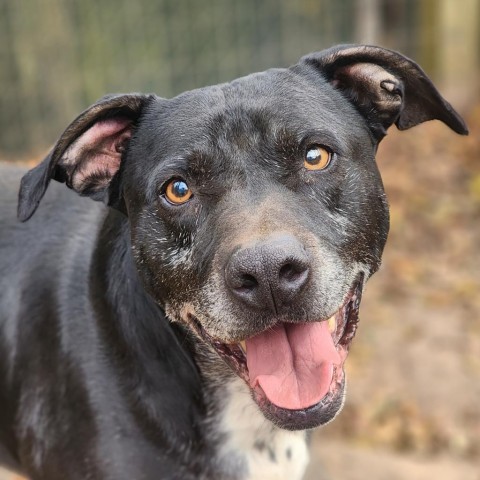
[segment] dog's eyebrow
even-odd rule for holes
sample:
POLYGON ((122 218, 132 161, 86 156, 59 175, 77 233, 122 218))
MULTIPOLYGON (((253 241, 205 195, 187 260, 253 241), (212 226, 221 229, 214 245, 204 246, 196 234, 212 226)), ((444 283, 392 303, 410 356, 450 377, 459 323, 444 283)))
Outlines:
POLYGON ((315 144, 321 145, 330 149, 335 153, 343 157, 348 150, 346 142, 338 136, 324 129, 316 129, 302 130, 298 129, 294 131, 287 129, 280 129, 275 136, 275 147, 287 154, 294 154, 302 149, 315 144))
POLYGON ((324 129, 312 129, 304 132, 301 142, 308 146, 309 144, 316 143, 323 145, 329 148, 336 153, 343 156, 346 152, 348 148, 345 141, 338 135, 336 135, 329 131, 324 129))
POLYGON ((159 164, 155 170, 155 178, 159 173, 163 177, 172 174, 177 175, 186 173, 188 169, 188 161, 184 157, 180 157, 176 158, 173 157, 159 163, 159 164))
POLYGON ((147 186, 146 193, 147 191, 151 201, 156 194, 157 195, 160 187, 169 179, 175 177, 180 177, 185 178, 187 175, 188 165, 184 158, 181 157, 177 158, 169 158, 163 162, 159 162, 147 179, 147 186))
POLYGON ((213 156, 206 153, 195 150, 186 158, 188 172, 193 175, 197 176, 201 176, 213 170, 213 156))
POLYGON ((190 180, 194 179, 197 184, 206 183, 210 182, 225 171, 224 163, 216 161, 214 156, 195 150, 189 153, 186 153, 176 158, 174 157, 166 160, 159 165, 151 177, 151 183, 157 184, 170 178, 177 176, 185 178, 185 180, 190 180))

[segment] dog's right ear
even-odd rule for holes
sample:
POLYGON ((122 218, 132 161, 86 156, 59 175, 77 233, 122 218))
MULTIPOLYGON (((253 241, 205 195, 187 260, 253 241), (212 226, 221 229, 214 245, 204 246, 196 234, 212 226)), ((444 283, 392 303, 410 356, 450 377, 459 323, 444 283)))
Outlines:
POLYGON ((125 94, 105 96, 81 114, 68 126, 46 158, 22 178, 19 194, 18 211, 18 219, 23 222, 29 219, 36 210, 52 178, 65 183, 78 193, 109 204, 112 202, 111 193, 112 180, 118 172, 123 154, 131 137, 135 124, 144 108, 156 96, 139 94, 125 94))

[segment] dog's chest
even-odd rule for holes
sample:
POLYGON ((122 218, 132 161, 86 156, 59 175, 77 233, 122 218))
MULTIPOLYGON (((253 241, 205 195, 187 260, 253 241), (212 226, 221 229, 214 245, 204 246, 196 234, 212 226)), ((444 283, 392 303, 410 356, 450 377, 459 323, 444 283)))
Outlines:
POLYGON ((218 427, 221 441, 218 452, 218 462, 227 473, 228 478, 232 478, 244 480, 301 480, 309 460, 309 456, 306 438, 307 434, 303 431, 295 432, 288 431, 277 428, 263 416, 250 396, 248 389, 240 379, 234 379, 225 386, 224 406, 219 415, 218 427))

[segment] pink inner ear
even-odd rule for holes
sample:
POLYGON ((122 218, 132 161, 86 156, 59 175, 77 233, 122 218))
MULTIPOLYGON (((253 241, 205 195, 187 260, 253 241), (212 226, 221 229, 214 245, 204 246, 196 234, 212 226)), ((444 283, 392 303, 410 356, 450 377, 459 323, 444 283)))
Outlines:
POLYGON ((74 189, 80 191, 86 188, 98 190, 106 187, 120 167, 120 163, 125 143, 131 136, 131 120, 119 117, 100 121, 96 123, 76 140, 67 150, 62 159, 62 164, 67 167, 71 167, 73 171, 71 182, 74 189))

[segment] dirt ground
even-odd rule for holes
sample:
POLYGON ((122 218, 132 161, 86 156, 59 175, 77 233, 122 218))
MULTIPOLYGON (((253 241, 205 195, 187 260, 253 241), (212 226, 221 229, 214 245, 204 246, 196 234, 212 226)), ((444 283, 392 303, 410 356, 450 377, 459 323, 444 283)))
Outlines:
POLYGON ((480 105, 466 115, 471 134, 467 137, 459 137, 437 122, 428 123, 406 132, 391 131, 381 145, 377 158, 391 206, 391 231, 381 270, 369 282, 362 301, 360 326, 347 365, 349 384, 346 405, 341 415, 331 424, 313 434, 312 461, 306 479, 314 480, 480 480, 480 294, 480 105))

